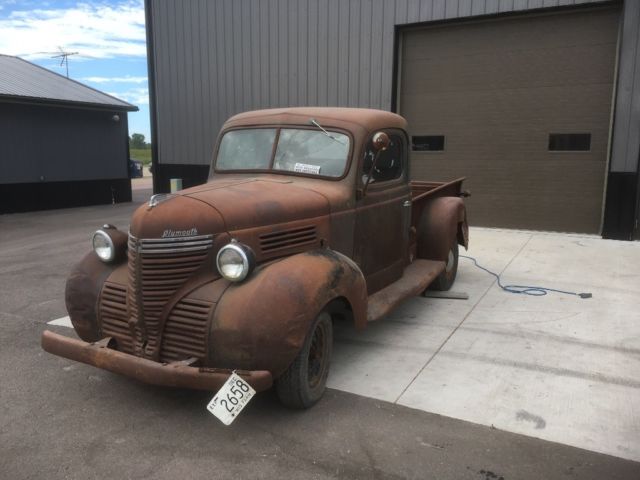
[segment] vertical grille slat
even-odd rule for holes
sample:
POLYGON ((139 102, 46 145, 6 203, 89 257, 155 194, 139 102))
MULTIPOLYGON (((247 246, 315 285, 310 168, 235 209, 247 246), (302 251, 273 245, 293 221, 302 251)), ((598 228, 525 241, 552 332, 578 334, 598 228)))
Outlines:
POLYGON ((115 338, 120 350, 129 353, 133 353, 133 344, 127 322, 127 288, 117 284, 106 282, 103 287, 100 305, 100 313, 102 333, 106 336, 110 336, 115 338))

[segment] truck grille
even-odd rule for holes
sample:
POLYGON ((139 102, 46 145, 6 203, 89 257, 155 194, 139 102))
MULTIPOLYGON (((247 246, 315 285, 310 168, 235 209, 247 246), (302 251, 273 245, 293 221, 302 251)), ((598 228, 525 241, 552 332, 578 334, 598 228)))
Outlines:
POLYGON ((316 227, 313 225, 275 232, 263 234, 259 236, 261 251, 267 253, 276 252, 283 250, 312 244, 317 241, 316 227))
POLYGON ((207 322, 212 307, 212 303, 191 299, 182 299, 172 310, 167 320, 162 338, 161 361, 168 362, 186 359, 191 357, 202 358, 206 356, 207 322))
MULTIPOLYGON (((207 323, 213 304, 208 302, 192 299, 183 299, 177 303, 171 312, 165 325, 160 356, 161 362, 169 362, 183 360, 193 357, 202 359, 206 358, 207 323)), ((134 344, 133 337, 127 323, 127 288, 117 284, 106 282, 103 288, 100 306, 100 315, 103 335, 112 337, 116 339, 119 350, 130 354, 134 354, 134 344)))
MULTIPOLYGON (((162 311, 169 299, 203 263, 212 247, 214 236, 208 235, 163 239, 138 239, 130 234, 128 248, 129 289, 127 297, 130 317, 139 325, 135 330, 135 354, 143 354, 143 332, 140 327, 146 328, 147 344, 145 349, 147 354, 155 350, 159 335, 159 324, 162 311)), ((168 347, 177 350, 170 342, 168 347)))
POLYGON ((127 288, 121 285, 105 282, 102 292, 100 304, 100 316, 102 324, 101 326, 103 335, 113 337, 117 340, 118 349, 127 353, 133 353, 133 342, 127 322, 127 307, 126 303, 127 295, 127 288))

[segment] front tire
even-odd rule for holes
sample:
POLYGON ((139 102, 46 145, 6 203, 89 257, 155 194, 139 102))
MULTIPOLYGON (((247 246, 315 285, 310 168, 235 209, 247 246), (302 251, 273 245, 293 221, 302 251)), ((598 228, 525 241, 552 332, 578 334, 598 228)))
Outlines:
POLYGON ((326 312, 322 312, 318 316, 310 329, 302 349, 289 367, 276 381, 276 391, 281 402, 289 408, 300 409, 310 408, 321 398, 324 393, 329 370, 333 339, 333 333, 331 316, 326 312))
POLYGON ((429 289, 439 291, 447 291, 452 287, 456 279, 457 273, 459 254, 459 247, 457 241, 455 240, 449 251, 445 269, 432 283, 429 287, 429 289))

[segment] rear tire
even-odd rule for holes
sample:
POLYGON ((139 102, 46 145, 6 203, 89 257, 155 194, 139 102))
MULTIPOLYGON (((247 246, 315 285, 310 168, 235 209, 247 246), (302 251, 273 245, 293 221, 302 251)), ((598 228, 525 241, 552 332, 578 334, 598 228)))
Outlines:
POLYGON ((333 336, 331 316, 326 312, 321 312, 311 327, 301 350, 295 359, 285 372, 276 381, 276 391, 281 402, 287 407, 297 409, 307 409, 314 405, 322 396, 326 389, 326 383, 329 371, 332 348, 333 336))
POLYGON ((447 291, 452 287, 455 281, 457 274, 459 251, 457 240, 455 240, 449 251, 445 269, 430 285, 428 289, 439 291, 447 291))

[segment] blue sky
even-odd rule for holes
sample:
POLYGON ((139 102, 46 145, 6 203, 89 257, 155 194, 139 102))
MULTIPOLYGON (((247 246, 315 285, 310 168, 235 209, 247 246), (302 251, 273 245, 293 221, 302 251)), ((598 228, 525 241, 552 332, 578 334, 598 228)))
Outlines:
POLYGON ((64 66, 60 66, 60 59, 49 58, 60 48, 79 54, 69 57, 69 77, 129 102, 139 107, 140 111, 129 114, 129 133, 143 133, 149 142, 150 136, 148 98, 148 84, 143 0, 82 1, 64 0, 0 0, 0 53, 18 56, 58 73, 66 75, 64 66))

